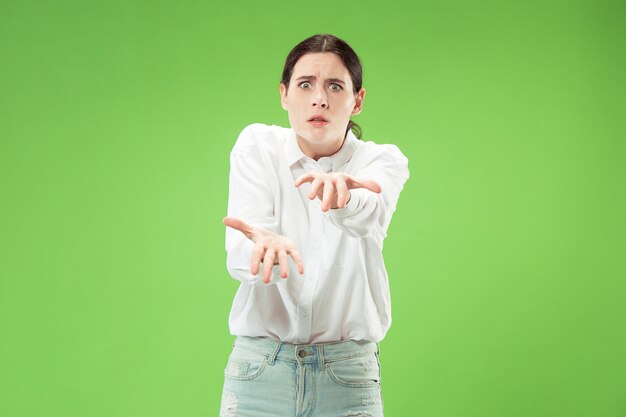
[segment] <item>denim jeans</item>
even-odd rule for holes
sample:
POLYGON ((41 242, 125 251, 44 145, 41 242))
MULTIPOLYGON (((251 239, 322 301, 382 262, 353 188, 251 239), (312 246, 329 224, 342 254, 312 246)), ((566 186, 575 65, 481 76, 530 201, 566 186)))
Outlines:
POLYGON ((221 401, 220 417, 346 417, 350 416, 371 417, 383 417, 383 406, 380 376, 379 345, 373 342, 351 340, 321 344, 295 345, 264 337, 237 336, 225 370, 224 383, 221 401))

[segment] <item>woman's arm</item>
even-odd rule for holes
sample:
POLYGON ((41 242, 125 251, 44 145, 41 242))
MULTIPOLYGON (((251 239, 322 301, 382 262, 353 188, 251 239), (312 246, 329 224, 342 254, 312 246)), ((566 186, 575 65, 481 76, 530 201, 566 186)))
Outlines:
POLYGON ((280 280, 281 275, 286 278, 288 274, 286 255, 291 255, 298 266, 298 270, 302 271, 302 263, 296 249, 290 241, 279 234, 278 220, 274 215, 274 193, 271 184, 275 179, 271 170, 258 154, 251 129, 247 128, 242 131, 230 155, 229 195, 227 216, 224 221, 226 232, 227 269, 232 278, 251 285, 260 285, 264 283, 274 283, 280 280), (263 269, 259 266, 263 261, 263 269))
POLYGON ((407 159, 395 145, 380 145, 384 147, 384 151, 374 156, 354 175, 350 175, 342 173, 330 173, 312 172, 304 175, 296 181, 296 186, 306 182, 312 182, 310 198, 319 198, 322 202, 322 209, 331 221, 350 236, 357 237, 365 237, 376 236, 380 238, 384 238, 401 191, 409 175, 407 159))

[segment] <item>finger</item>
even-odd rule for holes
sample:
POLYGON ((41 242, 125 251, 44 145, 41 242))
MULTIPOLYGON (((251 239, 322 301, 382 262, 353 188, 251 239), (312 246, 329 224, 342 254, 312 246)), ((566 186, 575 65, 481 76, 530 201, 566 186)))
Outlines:
POLYGON ((304 267, 303 262, 298 251, 296 249, 292 249, 288 251, 288 252, 296 264, 298 272, 301 276, 304 272, 304 267))
POLYGON ((251 274, 255 276, 258 274, 260 266, 260 262, 263 257, 265 253, 265 249, 264 249, 263 245, 257 243, 253 249, 251 257, 251 274))
POLYGON ((263 280, 265 283, 269 283, 273 265, 275 257, 275 249, 271 247, 266 250, 265 255, 263 261, 263 280))
POLYGON ((318 177, 316 177, 311 184, 311 187, 309 195, 309 199, 314 199, 318 193, 318 190, 323 183, 321 179, 318 177))
POLYGON ((228 216, 223 218, 223 222, 226 226, 237 230, 241 232, 250 239, 252 239, 253 228, 249 225, 240 219, 233 217, 228 216))
POLYGON ((352 189, 359 188, 364 188, 376 193, 380 193, 382 190, 380 185, 376 181, 367 179, 356 179, 353 177, 349 179, 348 189, 352 189))
POLYGON ((346 204, 348 196, 348 189, 346 183, 342 180, 338 180, 335 185, 336 185, 337 193, 337 204, 338 208, 344 208, 346 204))
POLYGON ((312 172, 301 175, 295 182, 294 185, 297 187, 304 183, 305 182, 311 182, 315 177, 315 173, 312 172))
POLYGON ((287 278, 288 276, 288 259, 287 254, 285 250, 280 250, 278 253, 279 262, 280 266, 280 273, 282 278, 287 278))
POLYGON ((324 183, 323 196, 322 203, 322 207, 321 207, 324 212, 328 211, 331 205, 331 199, 333 198, 335 191, 335 186, 332 180, 325 180, 324 183))

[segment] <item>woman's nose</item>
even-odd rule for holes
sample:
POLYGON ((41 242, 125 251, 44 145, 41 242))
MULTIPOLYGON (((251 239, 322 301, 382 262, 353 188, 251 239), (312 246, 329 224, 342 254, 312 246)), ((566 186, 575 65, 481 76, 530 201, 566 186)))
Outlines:
POLYGON ((312 103, 314 107, 315 107, 319 106, 323 108, 327 108, 328 107, 328 103, 326 94, 324 90, 322 89, 318 89, 313 96, 313 101, 312 103))

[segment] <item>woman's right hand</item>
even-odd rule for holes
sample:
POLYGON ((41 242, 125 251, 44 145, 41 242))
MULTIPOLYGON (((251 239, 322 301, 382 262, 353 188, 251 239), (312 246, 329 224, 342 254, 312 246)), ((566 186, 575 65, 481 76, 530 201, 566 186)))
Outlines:
POLYGON ((280 274, 282 278, 288 278, 288 255, 291 256, 297 267, 298 272, 302 275, 304 272, 304 267, 298 251, 292 241, 284 236, 278 234, 266 229, 253 227, 249 225, 240 219, 233 217, 226 217, 222 220, 225 225, 241 232, 255 244, 252 254, 251 267, 251 273, 256 276, 260 268, 260 262, 263 261, 263 282, 269 283, 273 265, 280 264, 280 274))

